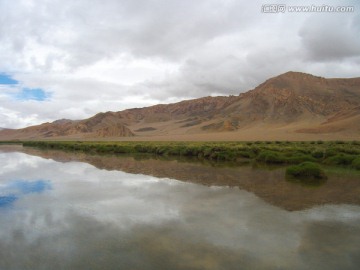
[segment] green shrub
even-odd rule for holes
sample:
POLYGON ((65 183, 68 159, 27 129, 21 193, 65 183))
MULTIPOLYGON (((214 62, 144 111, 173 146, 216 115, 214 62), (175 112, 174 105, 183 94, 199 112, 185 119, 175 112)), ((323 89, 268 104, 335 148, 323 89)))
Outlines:
POLYGON ((234 153, 235 152, 218 152, 217 155, 217 160, 222 161, 232 161, 236 159, 236 157, 234 153))
POLYGON ((324 151, 316 150, 311 153, 312 157, 317 158, 315 159, 320 159, 324 158, 324 151))
POLYGON ((353 160, 357 157, 354 155, 340 154, 336 154, 338 155, 332 156, 330 157, 325 160, 324 163, 330 165, 348 165, 352 164, 353 160))
POLYGON ((134 146, 135 151, 139 153, 145 153, 149 152, 149 148, 143 145, 138 144, 134 146))
POLYGON ((286 170, 286 175, 287 177, 291 177, 299 179, 325 179, 327 178, 324 172, 318 164, 311 162, 304 162, 298 165, 289 166, 286 170))
POLYGON ((333 156, 336 156, 339 152, 340 151, 336 148, 332 148, 334 147, 326 149, 325 148, 324 157, 325 158, 333 156))
POLYGON ((23 143, 24 146, 30 146, 45 149, 56 149, 68 151, 81 151, 91 153, 97 153, 101 154, 106 153, 112 154, 133 153, 146 153, 161 156, 179 156, 197 157, 200 159, 206 159, 218 161, 233 161, 244 158, 251 159, 270 164, 297 164, 308 161, 312 162, 319 161, 323 163, 338 166, 348 166, 355 169, 359 168, 360 146, 360 141, 346 142, 334 142, 322 141, 306 142, 302 141, 296 142, 281 141, 231 142, 114 142, 50 141, 28 141, 23 143))
POLYGON ((310 154, 311 154, 312 150, 311 152, 311 149, 305 148, 297 148, 295 153, 310 154))
POLYGON ((193 155, 192 150, 191 148, 184 146, 179 149, 179 154, 182 156, 191 156, 193 155))
POLYGON ((352 164, 352 167, 358 170, 360 170, 360 157, 358 157, 353 160, 351 166, 352 164))
POLYGON ((250 152, 252 151, 246 150, 240 150, 242 151, 238 151, 237 154, 239 157, 250 158, 254 155, 250 152))
POLYGON ((252 146, 249 150, 253 153, 254 157, 255 156, 261 151, 259 147, 252 146))
POLYGON ((113 145, 112 148, 112 152, 117 154, 126 153, 131 153, 135 151, 135 148, 133 147, 122 145, 113 145))
POLYGON ((272 151, 262 151, 257 157, 256 159, 259 161, 267 163, 284 163, 284 157, 279 153, 272 151))
POLYGON ((349 148, 343 148, 339 151, 341 151, 341 153, 353 155, 360 155, 360 150, 355 147, 351 147, 349 148))
POLYGON ((208 157, 211 156, 212 152, 212 148, 208 146, 207 146, 203 148, 202 151, 204 157, 208 157))
POLYGON ((311 162, 316 162, 316 159, 313 157, 312 156, 300 153, 299 154, 295 154, 289 157, 286 157, 285 162, 288 163, 297 164, 308 161, 311 162))

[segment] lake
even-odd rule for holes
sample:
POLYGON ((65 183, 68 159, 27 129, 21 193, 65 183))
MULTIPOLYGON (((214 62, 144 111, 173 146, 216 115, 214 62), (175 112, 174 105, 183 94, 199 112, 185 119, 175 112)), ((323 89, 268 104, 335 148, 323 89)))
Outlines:
POLYGON ((0 146, 0 269, 242 269, 360 269, 360 175, 345 171, 330 173, 328 181, 318 186, 307 186, 286 181, 284 177, 284 168, 271 168, 252 165, 236 166, 193 160, 168 160, 142 156, 105 156, 55 151, 45 151, 17 146, 0 146))

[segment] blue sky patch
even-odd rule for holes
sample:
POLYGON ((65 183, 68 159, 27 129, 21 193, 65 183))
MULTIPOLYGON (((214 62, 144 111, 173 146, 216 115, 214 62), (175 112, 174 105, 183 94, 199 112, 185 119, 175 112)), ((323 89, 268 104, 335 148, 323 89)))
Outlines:
POLYGON ((42 101, 46 100, 49 96, 50 95, 43 90, 39 88, 33 89, 27 88, 23 88, 20 92, 16 93, 15 98, 18 100, 23 100, 21 101, 30 100, 42 101))
POLYGON ((11 189, 15 189, 16 190, 22 194, 37 193, 41 193, 46 190, 51 189, 51 186, 49 181, 41 180, 30 181, 22 180, 17 180, 8 184, 7 187, 11 189))
POLYGON ((8 95, 17 100, 22 101, 33 100, 38 101, 42 101, 46 100, 51 97, 51 93, 47 92, 40 88, 23 88, 19 81, 13 79, 11 76, 4 73, 0 73, 0 85, 6 86, 11 88, 11 89, 15 90, 19 89, 17 93, 12 92, 8 93, 8 95))
POLYGON ((3 73, 0 73, 0 85, 14 85, 19 84, 19 82, 11 78, 12 77, 8 75, 3 73))
POLYGON ((0 208, 2 207, 6 207, 11 205, 12 203, 18 199, 14 194, 10 194, 5 196, 0 196, 0 208))
POLYGON ((28 194, 37 193, 42 193, 48 190, 52 189, 50 181, 40 179, 40 180, 29 181, 23 180, 18 180, 12 181, 5 185, 0 187, 0 208, 10 207, 13 203, 22 197, 28 194))

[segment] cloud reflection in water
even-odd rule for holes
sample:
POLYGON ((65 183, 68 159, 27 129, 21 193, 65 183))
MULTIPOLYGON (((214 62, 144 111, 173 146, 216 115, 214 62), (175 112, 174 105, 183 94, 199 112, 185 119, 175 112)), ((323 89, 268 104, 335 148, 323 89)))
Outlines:
MULTIPOLYGON (((0 179, 50 179, 51 183, 44 180, 0 182, 4 196, 23 196, 20 211, 0 212, 1 225, 0 232, 0 269, 147 269, 339 269, 355 269, 360 263, 359 245, 360 241, 360 207, 355 205, 325 205, 301 211, 290 212, 270 204, 253 194, 236 188, 207 186, 138 174, 130 174, 115 170, 111 171, 101 170, 82 162, 61 163, 32 157, 35 164, 22 162, 18 169, 5 177, 0 173, 0 179), (52 189, 46 196, 25 196, 40 193, 52 189)), ((0 156, 0 161, 6 163, 6 159, 0 156)))
POLYGON ((16 201, 25 195, 33 193, 41 193, 52 188, 50 181, 41 179, 39 180, 16 180, 10 181, 0 186, 0 207, 7 207, 12 205, 16 201))

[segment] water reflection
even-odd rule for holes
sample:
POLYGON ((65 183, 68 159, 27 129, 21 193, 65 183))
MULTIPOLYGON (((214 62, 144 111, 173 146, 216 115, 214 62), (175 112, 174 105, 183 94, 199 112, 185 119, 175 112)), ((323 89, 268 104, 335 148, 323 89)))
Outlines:
MULTIPOLYGON (((38 179, 49 179, 45 187, 51 183, 51 189, 45 188, 46 192, 26 192, 29 188, 24 188, 26 195, 18 199, 11 211, 0 211, 0 269, 357 269, 360 262, 360 207, 355 205, 326 205, 300 211, 288 211, 268 203, 254 194, 234 187, 212 187, 164 178, 115 171, 101 170, 89 164, 77 161, 62 163, 20 153, 0 153, 0 162, 9 168, 8 163, 17 161, 17 170, 0 169, 0 186, 7 186, 11 178, 29 182, 38 179)), ((129 160, 125 159, 131 169, 134 165, 129 160)))
POLYGON ((360 205, 359 174, 330 173, 326 183, 317 187, 312 188, 307 185, 303 185, 289 181, 285 181, 285 172, 284 168, 274 166, 271 170, 266 167, 238 166, 227 167, 205 161, 191 160, 165 160, 147 156, 124 156, 120 158, 117 156, 110 156, 88 155, 81 153, 72 153, 61 151, 43 151, 31 148, 25 148, 20 150, 32 155, 63 162, 74 161, 79 161, 88 163, 100 169, 124 171, 133 174, 142 174, 154 176, 160 178, 168 178, 210 186, 222 186, 237 187, 255 194, 270 203, 288 210, 301 210, 324 204, 355 204, 360 205))
POLYGON ((12 181, 5 185, 6 186, 1 187, 1 191, 6 192, 13 191, 19 194, 40 193, 45 191, 46 190, 51 188, 51 185, 49 181, 43 180, 35 180, 31 181, 21 180, 12 180, 12 181))
POLYGON ((10 195, 0 196, 0 208, 4 207, 8 207, 8 206, 12 205, 13 202, 17 200, 17 196, 16 196, 13 194, 8 194, 10 195))
POLYGON ((13 180, 6 183, 1 183, 0 188, 0 207, 7 207, 13 204, 17 200, 23 196, 27 194, 34 193, 41 193, 48 189, 51 189, 51 185, 49 181, 43 180, 35 180, 31 181, 23 180, 13 180))

